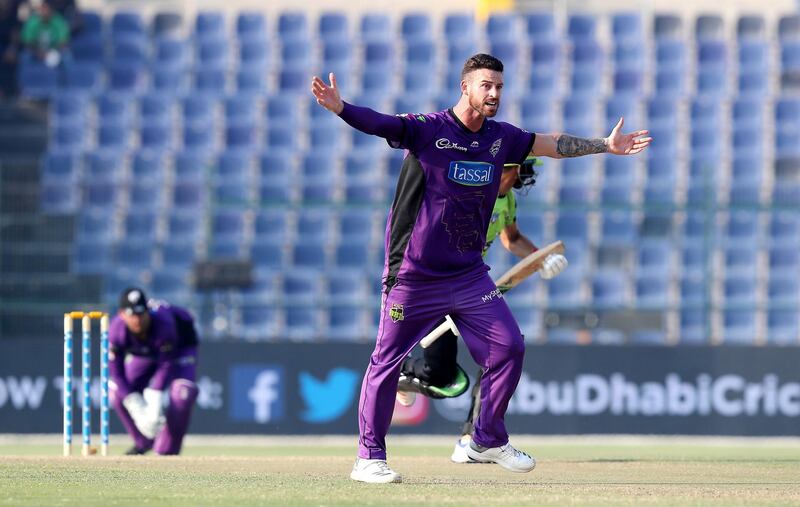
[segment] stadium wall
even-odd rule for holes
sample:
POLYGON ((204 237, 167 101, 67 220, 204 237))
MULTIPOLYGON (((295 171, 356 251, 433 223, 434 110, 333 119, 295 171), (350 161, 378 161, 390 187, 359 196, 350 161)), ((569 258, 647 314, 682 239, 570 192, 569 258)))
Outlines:
MULTIPOLYGON (((800 348, 597 346, 552 346, 528 347, 522 378, 505 419, 511 434, 605 434, 785 435, 800 436, 800 348)), ((332 343, 308 344, 255 344, 235 343, 204 343, 201 349, 198 383, 201 391, 190 432, 212 434, 355 434, 358 397, 362 375, 372 349, 370 344, 332 343)), ((57 433, 61 431, 62 359, 58 342, 7 340, 0 343, 0 433, 57 433)), ((456 399, 430 401, 421 397, 411 408, 396 408, 392 433, 457 434, 469 407, 468 395, 456 399)), ((474 363, 462 352, 461 364, 474 375, 474 363)), ((95 378, 92 391, 96 405, 99 401, 99 378, 95 378)), ((116 418, 112 416, 112 432, 123 432, 116 418)), ((93 411, 95 433, 99 414, 93 411)), ((75 379, 74 388, 80 389, 80 378, 75 379)))

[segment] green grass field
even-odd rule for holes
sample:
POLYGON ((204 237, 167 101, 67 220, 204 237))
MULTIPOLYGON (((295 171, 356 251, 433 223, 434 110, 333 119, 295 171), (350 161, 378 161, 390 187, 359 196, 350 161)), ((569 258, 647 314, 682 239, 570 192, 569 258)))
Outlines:
POLYGON ((448 459, 455 438, 433 437, 394 437, 389 439, 390 464, 405 476, 403 484, 367 485, 348 480, 355 450, 355 437, 188 438, 184 455, 177 457, 123 457, 125 437, 118 438, 110 457, 61 457, 59 436, 18 439, 10 436, 0 438, 0 505, 104 505, 236 506, 255 505, 305 506, 380 505, 392 506, 449 505, 462 506, 563 505, 716 505, 721 506, 800 505, 800 439, 733 439, 618 437, 522 437, 511 440, 538 458, 537 468, 530 474, 513 474, 493 465, 454 465, 448 459))

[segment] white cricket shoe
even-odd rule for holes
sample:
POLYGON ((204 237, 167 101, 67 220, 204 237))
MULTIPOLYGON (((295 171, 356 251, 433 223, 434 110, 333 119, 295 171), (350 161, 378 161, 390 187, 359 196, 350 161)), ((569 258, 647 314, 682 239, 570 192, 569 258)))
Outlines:
POLYGON ((466 450, 470 443, 471 439, 471 435, 463 435, 457 442, 452 453, 450 458, 452 462, 460 464, 471 463, 478 463, 469 457, 466 450))
POLYGON ((370 483, 402 483, 402 476, 391 469, 385 460, 356 458, 350 477, 352 480, 370 483))
POLYGON ((475 461, 484 463, 489 462, 496 463, 502 467, 514 472, 529 472, 535 468, 536 463, 535 459, 526 453, 516 449, 509 443, 499 447, 487 448, 478 445, 473 441, 466 447, 466 452, 469 457, 475 461))
POLYGON ((416 392, 404 391, 397 391, 396 398, 400 405, 407 407, 413 405, 416 399, 416 392))

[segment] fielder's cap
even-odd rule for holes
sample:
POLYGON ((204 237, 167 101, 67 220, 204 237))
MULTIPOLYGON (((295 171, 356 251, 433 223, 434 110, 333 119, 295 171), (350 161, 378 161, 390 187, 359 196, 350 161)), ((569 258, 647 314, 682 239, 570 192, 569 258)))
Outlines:
POLYGON ((119 309, 124 311, 129 314, 142 314, 148 311, 146 294, 140 289, 135 287, 131 287, 124 290, 120 296, 119 309))

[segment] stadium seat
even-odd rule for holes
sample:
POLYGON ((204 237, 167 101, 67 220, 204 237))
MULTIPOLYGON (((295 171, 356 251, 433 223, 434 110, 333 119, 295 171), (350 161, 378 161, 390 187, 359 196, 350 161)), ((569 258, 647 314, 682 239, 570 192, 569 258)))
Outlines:
POLYGON ((643 37, 642 30, 642 19, 640 15, 634 12, 620 12, 612 15, 612 34, 616 43, 637 43, 641 42, 643 37))
POLYGON ((740 41, 749 40, 763 40, 766 35, 766 24, 764 19, 761 15, 755 14, 743 14, 737 21, 736 33, 737 37, 740 41))
MULTIPOLYGON (((498 43, 517 42, 521 41, 522 32, 520 24, 520 19, 517 15, 508 13, 491 13, 486 22, 485 31, 490 45, 494 45, 498 43)), ((504 63, 504 59, 500 58, 504 63)))
POLYGON ((769 307, 773 309, 782 309, 796 311, 800 302, 800 293, 799 289, 800 277, 795 269, 794 271, 774 272, 770 272, 767 287, 767 302, 769 307))
POLYGON ((364 304, 368 302, 371 297, 366 279, 363 270, 355 269, 341 269, 327 274, 325 284, 327 291, 325 297, 328 304, 364 304))
POLYGON ((673 14, 655 14, 653 22, 653 30, 656 40, 663 39, 681 38, 683 35, 683 27, 681 18, 677 15, 673 14))
POLYGON ((574 42, 586 40, 593 40, 596 36, 596 18, 589 14, 579 14, 569 14, 567 22, 567 34, 574 42))
POLYGON ((271 341, 280 337, 281 333, 280 310, 271 304, 247 304, 242 307, 241 312, 241 324, 239 331, 244 339, 250 341, 271 341))
POLYGON ((262 209, 257 212, 254 219, 254 237, 261 240, 269 240, 278 242, 290 239, 288 222, 290 215, 284 209, 262 209))
POLYGON ((124 235, 127 240, 147 242, 151 243, 155 241, 158 230, 158 217, 154 210, 132 210, 124 217, 124 235))
POLYGON ((706 288, 709 279, 702 273, 693 269, 691 270, 685 270, 682 274, 679 287, 680 297, 681 306, 702 307, 708 303, 708 296, 706 288))
POLYGON ((699 308, 683 308, 680 313, 680 334, 679 339, 681 344, 698 345, 707 344, 709 341, 709 327, 708 318, 706 312, 699 308))
POLYGON ((757 330, 756 321, 756 311, 752 309, 723 310, 723 320, 722 339, 725 344, 734 344, 751 345, 755 343, 757 330))
POLYGON ((800 39, 800 15, 794 14, 788 14, 781 17, 778 22, 778 38, 782 41, 795 40, 800 39))
POLYGON ((72 62, 65 62, 63 66, 61 84, 60 86, 61 90, 68 90, 82 93, 93 94, 99 93, 102 87, 102 69, 99 64, 91 62, 84 62, 74 61, 72 62))
POLYGON ((266 238, 254 240, 250 246, 250 258, 256 267, 262 268, 281 269, 289 265, 285 250, 283 244, 279 239, 266 238))
POLYGON ((115 223, 111 220, 102 212, 85 210, 78 215, 76 226, 77 241, 82 241, 87 243, 94 241, 103 244, 109 244, 116 239, 115 223))
POLYGON ((100 149, 87 153, 84 166, 85 167, 84 178, 91 181, 118 184, 126 177, 124 159, 120 151, 100 149))
POLYGON ((118 11, 113 14, 111 21, 111 29, 112 35, 121 35, 123 34, 143 36, 146 34, 144 22, 140 14, 134 11, 118 11))
POLYGON ((800 342, 800 325, 798 322, 798 314, 796 310, 778 310, 770 309, 767 314, 767 343, 777 345, 798 345, 800 342))
POLYGON ((226 36, 225 15, 222 11, 212 10, 202 10, 197 13, 194 30, 198 39, 218 39, 226 36))
POLYGON ((299 40, 309 40, 309 34, 308 21, 304 12, 299 10, 292 10, 290 11, 284 11, 279 14, 277 22, 277 32, 279 37, 282 41, 299 40))
POLYGON ((72 271, 77 274, 93 274, 102 275, 106 273, 110 270, 111 249, 110 244, 100 243, 95 240, 90 240, 87 242, 79 242, 75 243, 72 259, 72 271))
POLYGON ((685 43, 681 40, 673 40, 657 40, 655 48, 656 49, 655 58, 657 70, 662 71, 670 71, 678 74, 682 74, 686 72, 687 64, 687 56, 686 58, 687 49, 685 43))
POLYGON ((139 239, 135 240, 131 240, 126 238, 115 245, 113 252, 113 263, 116 269, 125 269, 133 271, 143 271, 151 268, 153 264, 154 243, 150 242, 144 242, 139 239))
POLYGON ((723 285, 723 291, 724 303, 726 308, 751 308, 755 307, 758 301, 757 292, 757 284, 755 278, 755 273, 751 272, 739 274, 735 273, 727 273, 723 285))
POLYGON ((262 38, 268 37, 268 33, 266 19, 262 12, 254 11, 242 11, 237 15, 236 22, 236 32, 240 40, 253 37, 262 38))
POLYGON ((711 39, 714 40, 724 39, 726 34, 723 20, 721 16, 714 14, 704 14, 697 17, 695 21, 695 38, 700 41, 711 39))
POLYGON ((203 234, 203 221, 204 217, 193 211, 189 211, 173 210, 168 217, 167 228, 167 237, 174 241, 185 241, 187 242, 199 240, 203 234))
POLYGON ((402 16, 400 28, 400 34, 408 44, 413 40, 430 40, 433 35, 432 21, 428 14, 423 12, 408 12, 402 16))
POLYGON ((79 153, 71 150, 66 151, 50 150, 43 157, 41 164, 41 178, 43 183, 63 184, 65 188, 70 188, 79 181, 82 176, 83 163, 79 153))
POLYGON ((345 41, 349 39, 349 33, 348 20, 344 11, 328 11, 322 13, 318 20, 317 32, 320 38, 323 42, 336 41, 345 41))
POLYGON ((321 336, 323 329, 322 321, 319 309, 314 306, 292 305, 284 308, 285 314, 285 326, 284 331, 287 338, 293 341, 311 341, 321 336))
POLYGON ((19 64, 18 78, 18 82, 22 96, 38 99, 45 99, 54 95, 58 88, 58 70, 32 60, 24 60, 19 64))
POLYGON ((72 187, 65 185, 63 181, 51 182, 42 184, 39 201, 41 210, 46 214, 63 214, 75 212, 80 206, 80 194, 72 187))
POLYGON ((692 344, 697 345, 708 344, 710 340, 708 317, 704 309, 696 308, 684 308, 680 310, 679 325, 679 340, 680 344, 692 344))
POLYGON ((225 69, 220 66, 203 66, 195 69, 193 81, 195 90, 201 92, 219 96, 224 95, 227 88, 227 74, 225 69))
POLYGON ((524 15, 526 31, 528 37, 535 45, 542 40, 554 40, 559 34, 556 33, 556 26, 555 19, 552 13, 548 12, 530 12, 524 15))
POLYGON ((574 309, 584 307, 588 302, 582 278, 574 275, 572 271, 568 269, 561 275, 551 280, 547 283, 548 298, 548 307, 556 309, 574 309))
POLYGON ((122 62, 113 62, 107 69, 107 78, 110 91, 133 93, 139 93, 143 90, 146 79, 145 67, 141 65, 122 62))
POLYGON ((671 307, 673 303, 670 292, 670 283, 667 277, 657 274, 641 273, 635 280, 635 293, 634 304, 637 309, 646 310, 659 310, 663 311, 671 307))
POLYGON ((458 41, 464 41, 470 43, 474 42, 475 32, 475 23, 474 18, 471 14, 463 13, 449 13, 444 16, 443 29, 445 38, 448 43, 452 43, 458 41))
POLYGON ((593 276, 591 281, 592 293, 592 304, 595 308, 602 309, 620 309, 628 306, 630 297, 627 285, 628 277, 622 270, 609 270, 597 271, 593 276))
POLYGON ((282 290, 285 303, 291 305, 313 305, 322 302, 325 293, 323 285, 323 279, 321 272, 303 267, 301 268, 293 267, 285 270, 282 275, 283 279, 282 290))

